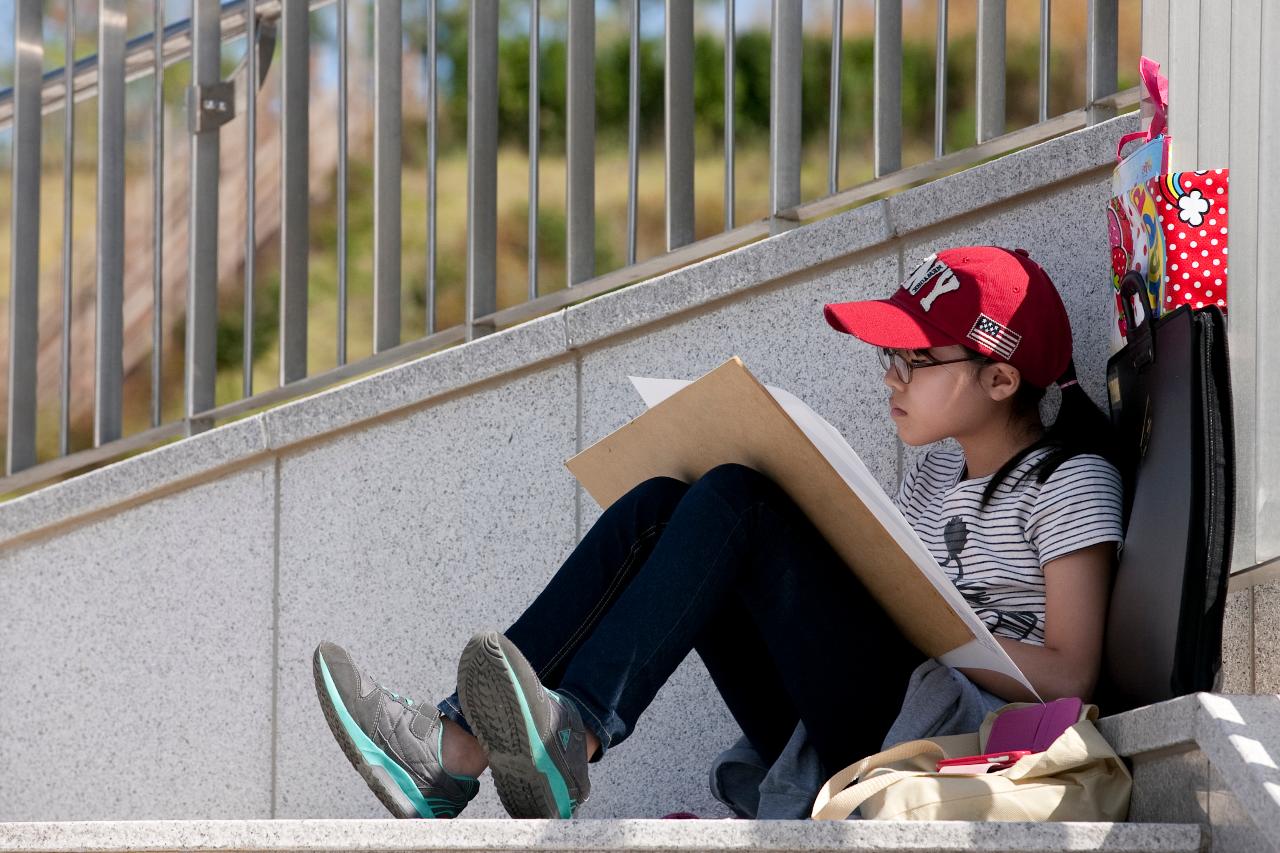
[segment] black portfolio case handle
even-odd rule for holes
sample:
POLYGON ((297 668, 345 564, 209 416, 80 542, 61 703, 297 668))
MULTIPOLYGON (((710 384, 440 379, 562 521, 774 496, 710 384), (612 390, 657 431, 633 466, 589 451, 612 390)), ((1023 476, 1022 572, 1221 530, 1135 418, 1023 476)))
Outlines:
POLYGON ((1154 310, 1150 302, 1150 297, 1145 277, 1134 269, 1125 274, 1120 283, 1121 306, 1126 321, 1128 333, 1128 346, 1134 348, 1134 367, 1141 370, 1155 360, 1155 332, 1153 320, 1154 310), (1139 294, 1144 316, 1140 327, 1136 324, 1132 306, 1134 294, 1139 294))

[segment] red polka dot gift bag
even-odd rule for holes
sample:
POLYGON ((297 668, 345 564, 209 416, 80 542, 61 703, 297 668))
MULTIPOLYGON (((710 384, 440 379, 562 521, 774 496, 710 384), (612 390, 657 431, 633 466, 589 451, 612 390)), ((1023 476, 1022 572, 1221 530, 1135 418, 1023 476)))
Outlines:
POLYGON ((1148 130, 1122 138, 1120 146, 1135 138, 1145 138, 1144 144, 1121 162, 1113 175, 1113 194, 1107 210, 1112 280, 1111 352, 1118 352, 1127 341, 1127 330, 1119 293, 1120 281, 1129 269, 1143 273, 1156 318, 1183 304, 1195 309, 1211 305, 1227 311, 1229 170, 1217 169, 1175 172, 1167 171, 1168 137, 1163 135, 1168 86, 1155 63, 1143 56, 1144 102, 1148 92, 1156 107, 1148 130))

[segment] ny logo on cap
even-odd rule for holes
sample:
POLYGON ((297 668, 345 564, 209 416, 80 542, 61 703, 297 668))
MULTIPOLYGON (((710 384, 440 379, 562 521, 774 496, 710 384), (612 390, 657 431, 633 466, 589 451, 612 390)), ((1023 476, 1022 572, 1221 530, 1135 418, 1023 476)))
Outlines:
POLYGON ((914 297, 926 283, 937 278, 928 295, 919 302, 921 308, 926 312, 930 310, 935 299, 940 295, 959 289, 960 283, 951 268, 944 262, 938 261, 936 252, 924 258, 903 283, 903 287, 914 297))

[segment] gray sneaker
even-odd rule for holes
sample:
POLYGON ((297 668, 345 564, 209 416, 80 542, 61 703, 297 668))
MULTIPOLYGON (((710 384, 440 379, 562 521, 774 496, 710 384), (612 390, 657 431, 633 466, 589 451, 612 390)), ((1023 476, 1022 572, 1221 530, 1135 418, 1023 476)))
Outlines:
POLYGON ((585 727, 575 706, 552 690, 543 687, 532 667, 511 641, 497 631, 475 635, 462 652, 458 673, 458 689, 464 715, 487 753, 495 787, 506 810, 514 818, 569 818, 589 796, 588 762, 585 727))
POLYGON ((440 761, 444 723, 434 706, 427 712, 411 699, 384 688, 357 667, 346 650, 332 642, 320 642, 313 656, 313 672, 319 700, 329 726, 341 749, 384 806, 399 818, 453 818, 479 791, 478 778, 446 772, 440 761))

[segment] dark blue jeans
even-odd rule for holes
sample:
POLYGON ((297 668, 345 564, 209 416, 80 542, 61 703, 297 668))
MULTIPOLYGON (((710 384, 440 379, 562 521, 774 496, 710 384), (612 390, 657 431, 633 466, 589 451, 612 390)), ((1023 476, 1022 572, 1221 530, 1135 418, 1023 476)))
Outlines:
MULTIPOLYGON (((753 746, 770 764, 781 752, 800 719, 829 774, 877 750, 897 714, 912 670, 925 659, 901 634, 819 532, 775 482, 750 467, 728 463, 713 469, 691 485, 669 478, 650 478, 620 498, 601 515, 536 599, 505 633, 527 658, 544 684, 573 701, 602 746, 594 761, 629 735, 643 711, 690 651, 697 651, 729 710, 753 746)), ((437 707, 470 732, 455 693, 437 707)))

